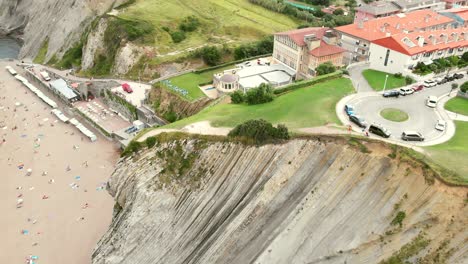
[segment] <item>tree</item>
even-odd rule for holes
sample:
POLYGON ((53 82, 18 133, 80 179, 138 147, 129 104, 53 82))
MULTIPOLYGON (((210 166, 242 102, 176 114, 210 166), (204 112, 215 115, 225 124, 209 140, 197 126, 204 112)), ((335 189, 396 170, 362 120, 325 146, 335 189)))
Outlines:
POLYGON ((336 67, 330 62, 326 62, 324 63, 319 65, 316 69, 316 70, 317 75, 322 75, 334 72, 335 70, 336 72, 336 67))
POLYGON ((206 46, 201 49, 201 56, 204 61, 207 65, 213 66, 219 64, 221 60, 221 54, 219 50, 214 46, 206 46))
POLYGON ((249 89, 246 94, 245 97, 245 101, 250 105, 260 104, 270 102, 274 100, 274 96, 273 89, 269 84, 262 83, 258 88, 249 89))
POLYGON ((148 148, 152 148, 156 143, 156 141, 157 141, 155 137, 148 137, 147 139, 146 137, 145 143, 148 148))
POLYGON ((337 9, 333 11, 333 15, 344 15, 344 13, 343 9, 337 9))
POLYGON ((458 88, 458 84, 456 83, 452 83, 451 85, 451 89, 454 90, 458 88))
POLYGON ((468 91, 468 82, 464 82, 460 87, 460 89, 462 92, 467 93, 468 91))
POLYGON ((178 43, 184 40, 185 40, 186 37, 184 32, 182 31, 177 31, 170 33, 170 35, 174 43, 178 43))
POLYGON ((244 102, 245 100, 245 96, 243 92, 239 90, 238 90, 234 92, 230 95, 231 99, 231 102, 235 104, 240 104, 244 102))
POLYGON ((468 62, 468 52, 464 52, 462 56, 462 60, 468 62))

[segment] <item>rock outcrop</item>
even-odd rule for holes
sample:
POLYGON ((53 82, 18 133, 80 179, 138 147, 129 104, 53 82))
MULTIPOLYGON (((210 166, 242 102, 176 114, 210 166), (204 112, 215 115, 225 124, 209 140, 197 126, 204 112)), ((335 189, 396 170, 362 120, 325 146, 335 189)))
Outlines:
POLYGON ((428 173, 412 163, 386 157, 390 150, 381 144, 365 143, 371 154, 362 153, 344 140, 314 139, 294 140, 284 144, 258 147, 232 143, 190 139, 171 141, 166 139, 151 149, 141 151, 132 157, 121 159, 108 184, 108 190, 116 199, 115 214, 111 226, 99 243, 93 255, 93 264, 209 263, 377 263, 393 255, 413 262, 417 259, 430 263, 437 258, 450 263, 466 263, 468 252, 466 189, 446 186, 438 182, 427 184, 424 175, 428 173), (408 242, 417 245, 409 249, 397 251, 408 242), (399 227, 398 221, 401 212, 405 213, 399 227))
POLYGON ((39 50, 46 40, 48 40, 48 50, 46 58, 48 59, 55 54, 61 55, 64 52, 79 39, 82 33, 95 17, 102 14, 114 6, 120 5, 128 0, 91 0, 87 1, 67 0, 50 0, 34 1, 12 0, 2 0, 0 3, 0 34, 15 34, 22 38, 24 43, 20 53, 20 58, 34 58, 39 50))
MULTIPOLYGON (((150 92, 149 97, 149 101, 153 103, 157 115, 162 117, 170 115, 173 115, 177 117, 177 120, 180 119, 191 116, 197 113, 207 106, 212 100, 212 99, 205 97, 199 99, 194 101, 189 101, 183 99, 171 92, 166 89, 156 86, 150 92)), ((172 122, 176 120, 168 120, 172 122)))

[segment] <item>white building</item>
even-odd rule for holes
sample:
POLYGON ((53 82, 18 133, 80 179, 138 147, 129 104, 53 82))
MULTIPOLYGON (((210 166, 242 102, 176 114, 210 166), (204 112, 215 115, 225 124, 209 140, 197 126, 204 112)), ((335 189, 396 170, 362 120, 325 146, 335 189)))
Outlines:
POLYGON ((408 34, 403 33, 380 39, 373 41, 370 46, 370 55, 369 60, 370 64, 370 68, 390 73, 403 73, 414 68, 420 61, 428 65, 432 63, 434 59, 444 58, 456 55, 461 55, 468 50, 468 28, 452 28, 450 29, 429 31, 423 32, 416 32, 408 34))

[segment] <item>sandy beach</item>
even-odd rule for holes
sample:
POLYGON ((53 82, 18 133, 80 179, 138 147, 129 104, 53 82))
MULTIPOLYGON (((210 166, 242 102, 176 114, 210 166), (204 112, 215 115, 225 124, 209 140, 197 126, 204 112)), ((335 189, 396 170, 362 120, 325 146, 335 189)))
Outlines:
MULTIPOLYGON (((93 144, 71 125, 62 123, 50 113, 51 109, 5 70, 6 65, 14 65, 0 60, 0 209, 2 213, 0 219, 0 232, 2 236, 0 243, 0 263, 25 263, 28 256, 32 255, 39 256, 35 263, 60 264, 82 264, 91 263, 91 254, 98 240, 107 229, 112 217, 113 200, 105 189, 105 183, 112 172, 119 155, 114 144, 100 136, 93 144), (28 177, 28 168, 33 171, 28 177), (22 106, 14 106, 18 102, 22 106)), ((21 75, 22 69, 14 67, 21 75)), ((58 101, 56 97, 50 96, 54 100, 58 101)))

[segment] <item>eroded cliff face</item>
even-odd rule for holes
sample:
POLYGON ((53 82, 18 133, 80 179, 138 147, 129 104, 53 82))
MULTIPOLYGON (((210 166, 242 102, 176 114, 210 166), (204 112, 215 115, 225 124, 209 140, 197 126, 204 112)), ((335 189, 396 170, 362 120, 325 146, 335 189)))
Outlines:
POLYGON ((422 171, 413 164, 387 158, 389 150, 380 144, 367 143, 367 147, 372 150, 371 154, 362 153, 340 140, 309 139, 291 141, 285 144, 256 147, 233 143, 187 139, 161 143, 132 157, 121 159, 109 182, 109 190, 116 200, 115 216, 109 230, 101 240, 93 255, 93 264, 211 263, 376 263, 391 256, 407 243, 417 243, 419 249, 403 259, 433 263, 438 259, 450 263, 466 263, 468 249, 466 189, 446 186, 438 182, 428 185, 422 171), (398 211, 407 213, 401 225, 391 223, 398 211))
POLYGON ((86 27, 92 20, 95 16, 103 14, 113 6, 119 5, 128 0, 89 0, 85 1, 71 0, 2 0, 0 3, 0 34, 14 34, 23 39, 24 43, 20 53, 20 58, 34 58, 44 42, 48 39, 48 52, 46 58, 48 59, 55 54, 61 55, 65 51, 78 40, 86 27))

